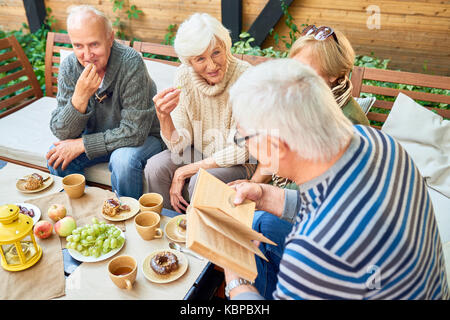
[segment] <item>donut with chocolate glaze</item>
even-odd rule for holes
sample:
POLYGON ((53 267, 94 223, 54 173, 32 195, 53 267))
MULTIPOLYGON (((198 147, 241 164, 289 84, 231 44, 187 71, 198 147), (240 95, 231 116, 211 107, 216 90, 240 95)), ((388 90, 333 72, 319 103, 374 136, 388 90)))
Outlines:
POLYGON ((176 255, 170 252, 165 251, 155 255, 151 260, 150 265, 154 272, 161 275, 165 275, 170 273, 178 269, 179 266, 178 261, 176 255))

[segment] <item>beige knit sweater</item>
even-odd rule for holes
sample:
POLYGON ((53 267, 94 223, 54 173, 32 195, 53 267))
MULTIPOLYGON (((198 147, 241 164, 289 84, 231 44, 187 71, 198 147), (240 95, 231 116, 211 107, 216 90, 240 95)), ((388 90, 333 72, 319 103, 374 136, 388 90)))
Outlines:
POLYGON ((162 137, 171 152, 178 153, 187 147, 193 145, 205 158, 212 157, 220 167, 227 167, 238 164, 244 164, 248 158, 247 148, 240 148, 234 144, 233 138, 236 127, 236 122, 232 115, 232 109, 228 97, 229 89, 242 73, 250 67, 250 63, 231 57, 224 78, 219 84, 210 85, 190 67, 182 64, 178 69, 175 76, 174 87, 181 87, 179 103, 171 114, 174 125, 179 135, 178 140, 171 143, 161 132, 162 137))

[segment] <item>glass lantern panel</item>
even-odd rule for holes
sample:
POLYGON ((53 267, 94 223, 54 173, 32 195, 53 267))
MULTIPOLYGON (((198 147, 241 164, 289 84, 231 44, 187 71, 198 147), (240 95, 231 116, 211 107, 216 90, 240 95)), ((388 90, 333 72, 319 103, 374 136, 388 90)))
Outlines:
MULTIPOLYGON (((2 245, 2 249, 4 253, 6 261, 8 265, 17 265, 22 263, 18 254, 18 249, 17 251, 16 243, 12 244, 2 245)), ((24 264, 35 255, 37 251, 29 235, 20 241, 20 245, 25 258, 24 264)))

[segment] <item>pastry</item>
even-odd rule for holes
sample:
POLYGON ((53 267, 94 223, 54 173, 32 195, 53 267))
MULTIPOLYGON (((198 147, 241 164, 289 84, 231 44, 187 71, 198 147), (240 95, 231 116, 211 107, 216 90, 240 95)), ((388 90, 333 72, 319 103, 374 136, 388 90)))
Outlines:
POLYGON ((181 237, 185 237, 186 236, 187 220, 185 218, 181 218, 181 217, 177 220, 177 224, 176 231, 181 237))
POLYGON ((104 201, 102 209, 103 214, 113 217, 123 211, 129 211, 130 207, 127 205, 120 205, 119 201, 116 199, 112 198, 104 201))
POLYGON ((28 190, 35 190, 43 186, 43 181, 44 181, 42 176, 36 173, 34 173, 32 174, 26 178, 26 182, 24 186, 25 189, 28 190))
POLYGON ((168 252, 164 251, 155 255, 150 261, 150 265, 154 272, 155 272, 160 275, 166 275, 178 269, 179 267, 178 260, 175 254, 168 252))

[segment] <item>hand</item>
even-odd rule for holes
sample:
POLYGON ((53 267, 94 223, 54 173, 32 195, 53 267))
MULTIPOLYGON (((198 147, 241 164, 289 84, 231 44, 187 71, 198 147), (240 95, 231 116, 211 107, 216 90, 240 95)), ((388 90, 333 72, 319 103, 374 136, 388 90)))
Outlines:
POLYGON ((86 111, 88 101, 92 95, 96 92, 99 87, 101 83, 102 79, 98 74, 95 65, 90 63, 85 68, 78 79, 76 84, 74 93, 72 97, 72 103, 77 110, 83 113, 86 111))
POLYGON ((183 197, 182 195, 182 191, 184 186, 186 177, 182 174, 182 170, 179 170, 184 167, 181 167, 175 171, 169 193, 170 193, 170 198, 171 204, 174 210, 179 213, 182 213, 182 210, 185 211, 189 205, 183 197))
POLYGON ((50 167, 51 165, 55 170, 62 164, 61 170, 65 170, 70 163, 77 157, 85 151, 85 150, 82 138, 77 139, 71 139, 60 141, 54 143, 54 148, 50 149, 46 155, 46 158, 50 167))
POLYGON ((260 202, 262 198, 263 194, 263 190, 261 186, 257 183, 245 182, 234 184, 233 187, 236 191, 234 202, 235 206, 240 204, 246 199, 256 202, 256 208, 259 208, 260 202))
POLYGON ((170 116, 170 113, 175 109, 178 104, 181 90, 177 88, 168 88, 157 94, 153 97, 153 99, 158 117, 166 117, 170 116))
POLYGON ((253 181, 246 179, 239 179, 241 180, 237 180, 227 183, 228 186, 234 186, 241 183, 248 182, 246 183, 250 183, 253 181))

